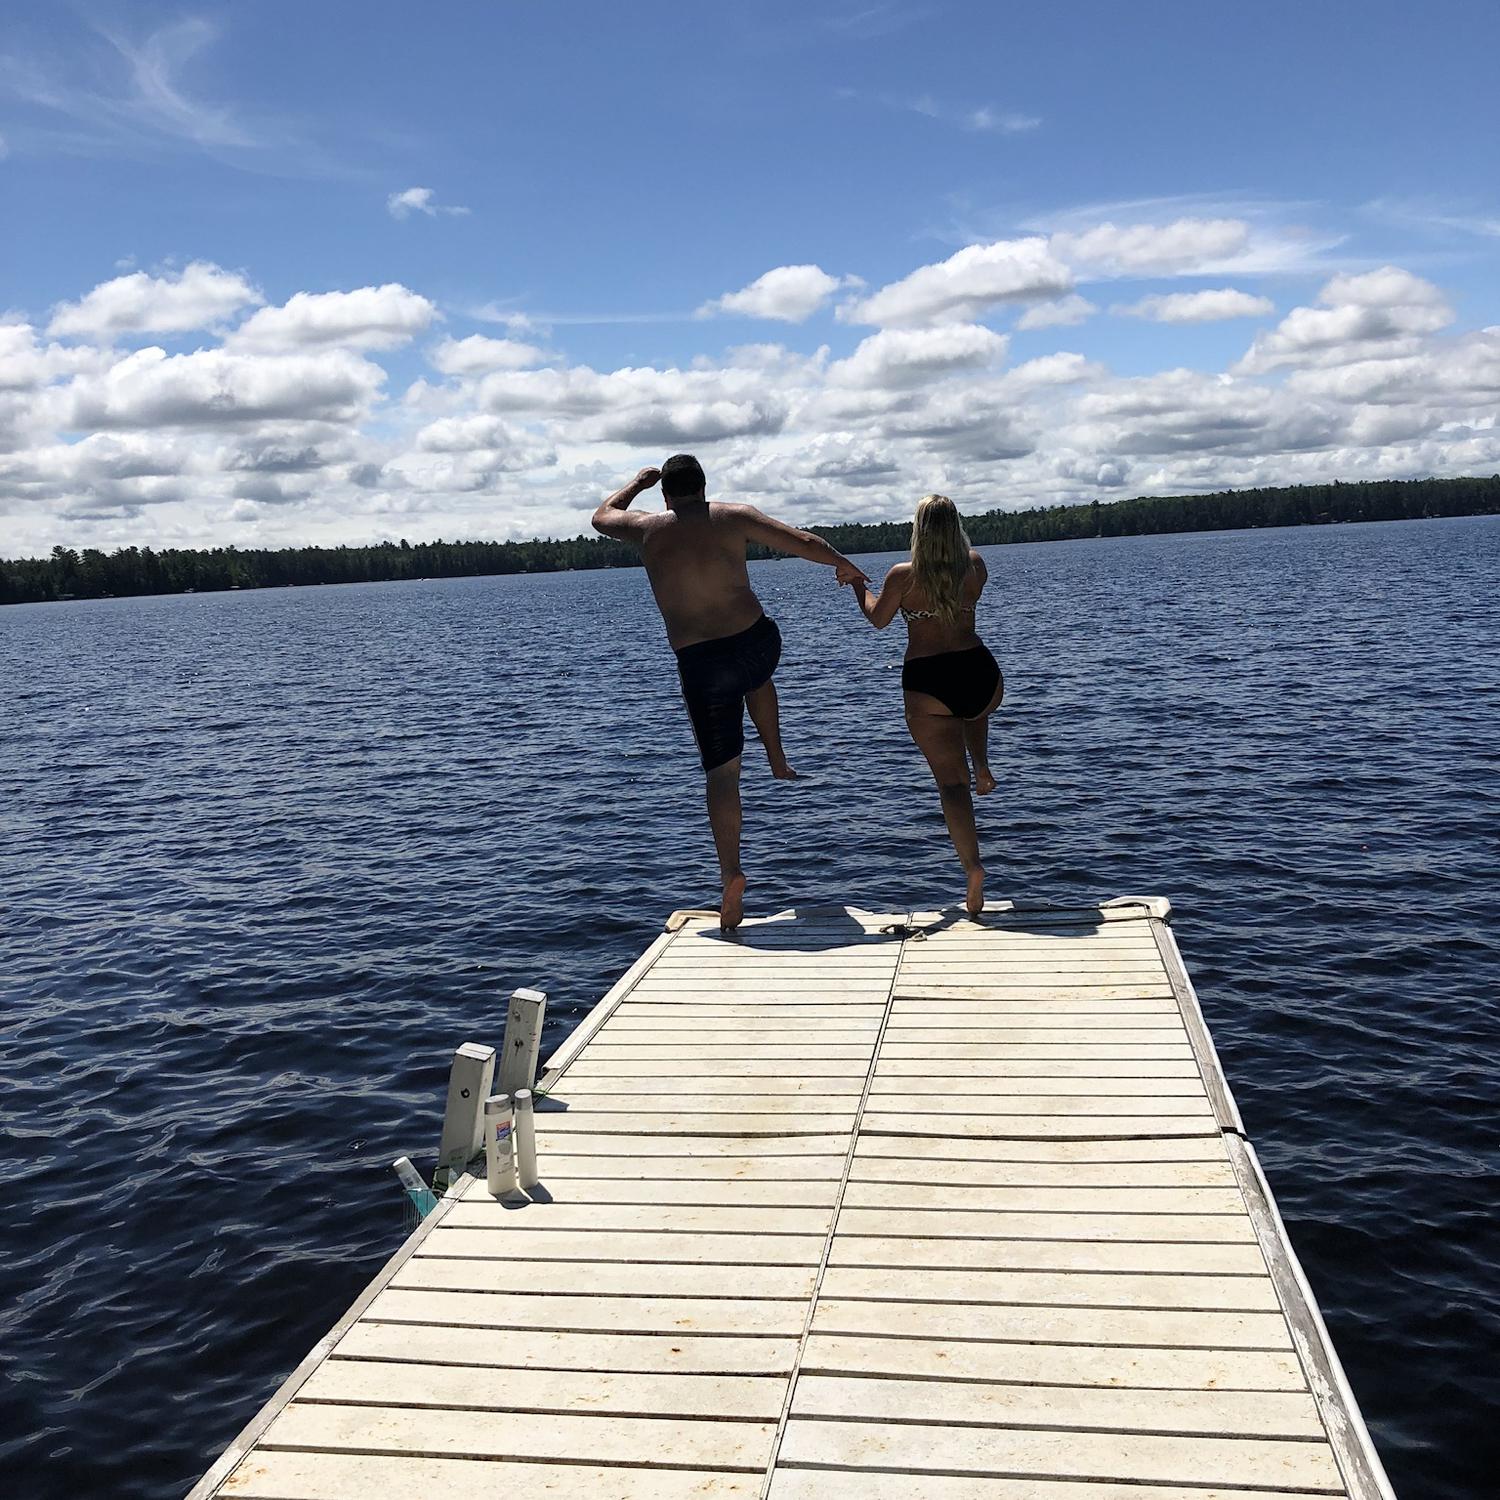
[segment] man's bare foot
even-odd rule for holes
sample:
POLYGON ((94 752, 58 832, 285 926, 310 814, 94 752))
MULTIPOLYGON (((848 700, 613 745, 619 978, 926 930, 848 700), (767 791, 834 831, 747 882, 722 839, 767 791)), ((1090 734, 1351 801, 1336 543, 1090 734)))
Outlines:
POLYGON ((770 767, 773 777, 782 780, 793 780, 798 779, 797 774, 784 757, 778 760, 770 759, 770 767))
POLYGON ((743 901, 746 884, 744 873, 737 873, 724 883, 720 914, 720 925, 722 930, 730 930, 737 927, 743 921, 743 901))
POLYGON ((981 866, 976 865, 967 873, 967 884, 966 909, 970 915, 978 915, 984 908, 984 884, 987 871, 981 866))
POLYGON ((982 796, 990 794, 996 788, 997 782, 988 765, 975 767, 975 789, 977 794, 982 796))

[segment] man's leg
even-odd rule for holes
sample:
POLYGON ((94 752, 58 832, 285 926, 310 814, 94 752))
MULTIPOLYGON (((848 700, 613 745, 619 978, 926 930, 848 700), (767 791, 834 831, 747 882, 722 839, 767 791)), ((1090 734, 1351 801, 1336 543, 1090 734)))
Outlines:
POLYGON ((773 776, 779 779, 795 780, 797 774, 787 761, 781 739, 779 721, 779 703, 773 679, 768 679, 764 684, 746 695, 746 706, 764 746, 773 776))
POLYGON ((708 814, 720 865, 723 894, 721 908, 721 928, 730 929, 738 926, 742 920, 745 880, 740 861, 742 814, 740 790, 741 757, 737 755, 733 759, 705 772, 708 814))

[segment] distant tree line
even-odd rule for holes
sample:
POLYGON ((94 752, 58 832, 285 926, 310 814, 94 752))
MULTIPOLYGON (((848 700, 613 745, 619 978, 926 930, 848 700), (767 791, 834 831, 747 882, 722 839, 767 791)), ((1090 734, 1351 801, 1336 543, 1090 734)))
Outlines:
MULTIPOLYGON (((1019 511, 992 511, 964 520, 970 538, 975 546, 1155 534, 1460 516, 1500 512, 1500 474, 1491 477, 1367 482, 1249 489, 1188 496, 1148 497, 1019 511)), ((910 522, 814 527, 842 552, 903 550, 909 544, 910 522)))
MULTIPOLYGON (((558 541, 385 543, 368 546, 310 547, 269 550, 235 548, 189 549, 120 548, 113 552, 55 547, 48 558, 0 561, 0 604, 164 593, 561 571, 639 565, 636 551, 604 538, 580 537, 558 541)), ((1148 497, 1011 512, 994 510, 965 520, 972 542, 982 545, 1168 533, 1500 513, 1500 474, 1486 478, 1430 479, 1251 489, 1190 496, 1148 497)), ((902 550, 909 542, 909 521, 811 527, 845 553, 902 550)))

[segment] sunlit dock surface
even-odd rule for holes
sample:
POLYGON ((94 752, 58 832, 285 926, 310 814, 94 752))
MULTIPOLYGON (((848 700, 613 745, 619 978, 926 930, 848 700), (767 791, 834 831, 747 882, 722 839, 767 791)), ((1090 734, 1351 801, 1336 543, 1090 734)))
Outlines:
POLYGON ((708 919, 676 919, 548 1062, 537 1120, 542 1188, 522 1207, 501 1206, 480 1179, 463 1178, 191 1493, 273 1500, 487 1500, 508 1490, 600 1500, 766 1497, 770 1500, 1293 1500, 1392 1495, 1249 1144, 1159 900, 1123 900, 1092 908, 991 909, 978 923, 959 914, 816 908, 749 922, 730 940, 708 919))

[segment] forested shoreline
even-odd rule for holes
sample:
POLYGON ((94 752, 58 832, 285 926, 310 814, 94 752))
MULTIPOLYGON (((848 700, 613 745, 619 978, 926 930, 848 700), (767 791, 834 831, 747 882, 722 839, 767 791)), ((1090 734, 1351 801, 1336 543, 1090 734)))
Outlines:
MULTIPOLYGON (((639 565, 635 550, 603 538, 581 537, 566 540, 431 542, 269 550, 121 548, 112 553, 56 547, 48 558, 0 561, 0 604, 154 594, 559 571, 639 565)), ((980 545, 1500 513, 1500 474, 1488 477, 1342 483, 1123 500, 1018 511, 993 511, 965 519, 971 540, 980 545)), ((900 550, 908 545, 908 521, 811 527, 846 554, 900 550)))

